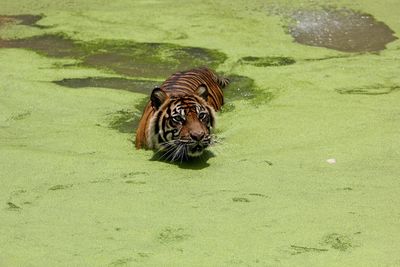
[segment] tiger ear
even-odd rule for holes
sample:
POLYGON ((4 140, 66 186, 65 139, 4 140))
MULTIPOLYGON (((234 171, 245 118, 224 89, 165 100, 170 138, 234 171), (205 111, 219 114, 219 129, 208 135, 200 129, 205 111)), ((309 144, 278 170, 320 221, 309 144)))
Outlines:
POLYGON ((208 89, 206 85, 204 84, 202 84, 197 88, 196 93, 196 94, 203 98, 206 102, 208 98, 208 89))
POLYGON ((155 87, 152 92, 151 95, 150 100, 151 98, 151 105, 157 110, 163 104, 167 97, 167 96, 164 91, 159 88, 160 87, 155 87))

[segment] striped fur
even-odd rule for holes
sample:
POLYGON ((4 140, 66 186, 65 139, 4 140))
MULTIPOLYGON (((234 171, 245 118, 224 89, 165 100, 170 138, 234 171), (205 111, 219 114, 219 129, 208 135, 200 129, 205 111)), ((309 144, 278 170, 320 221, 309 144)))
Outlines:
POLYGON ((163 152, 167 159, 174 161, 180 160, 201 155, 205 148, 212 144, 211 131, 215 124, 215 111, 219 111, 224 102, 222 89, 230 82, 226 79, 218 76, 208 68, 198 68, 187 71, 176 73, 163 82, 161 86, 154 89, 151 95, 150 100, 145 108, 136 133, 136 148, 154 149, 163 152))

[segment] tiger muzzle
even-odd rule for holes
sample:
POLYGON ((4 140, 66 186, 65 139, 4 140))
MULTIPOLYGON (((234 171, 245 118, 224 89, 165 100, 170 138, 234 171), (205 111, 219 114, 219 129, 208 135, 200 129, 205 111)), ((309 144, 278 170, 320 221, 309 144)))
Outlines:
POLYGON ((206 148, 210 145, 211 137, 207 134, 205 132, 195 131, 190 133, 190 140, 188 146, 188 155, 192 157, 200 156, 203 152, 205 148, 206 148))

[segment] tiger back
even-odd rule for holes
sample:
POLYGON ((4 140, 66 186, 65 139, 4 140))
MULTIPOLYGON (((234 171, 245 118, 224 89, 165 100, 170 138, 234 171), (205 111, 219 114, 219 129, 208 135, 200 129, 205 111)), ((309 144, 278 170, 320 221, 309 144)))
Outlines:
POLYGON ((190 70, 176 73, 171 76, 158 87, 154 89, 141 117, 136 134, 136 148, 157 149, 171 154, 171 159, 175 161, 174 157, 179 159, 197 156, 201 154, 205 148, 212 143, 211 130, 215 125, 215 116, 214 112, 220 110, 224 102, 223 93, 222 89, 229 83, 228 79, 217 76, 214 72, 207 68, 198 68, 190 70))

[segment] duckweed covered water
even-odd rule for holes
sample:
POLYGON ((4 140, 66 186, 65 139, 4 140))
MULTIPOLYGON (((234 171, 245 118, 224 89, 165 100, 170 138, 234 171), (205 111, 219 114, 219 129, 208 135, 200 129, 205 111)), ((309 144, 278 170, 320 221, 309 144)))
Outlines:
POLYGON ((0 48, 22 48, 32 50, 44 55, 52 57, 69 57, 79 59, 82 65, 112 71, 118 74, 137 77, 154 78, 167 77, 177 71, 184 69, 190 69, 199 66, 208 66, 213 69, 225 61, 226 57, 223 53, 214 50, 194 47, 183 47, 178 45, 158 43, 139 43, 131 41, 111 40, 99 40, 91 42, 79 42, 71 39, 63 34, 46 34, 22 39, 4 40, 0 41, 0 48))
POLYGON ((244 57, 239 60, 239 63, 252 65, 261 67, 276 66, 281 66, 290 65, 296 63, 296 62, 293 58, 285 57, 260 57, 246 56, 248 57, 244 57))
MULTIPOLYGON (((0 33, 0 201, 0 266, 396 266, 400 265, 399 249, 400 195, 398 183, 399 163, 399 76, 400 40, 388 41, 373 53, 351 52, 299 43, 285 30, 292 26, 286 18, 300 10, 315 24, 315 10, 324 10, 332 2, 298 1, 197 1, 190 5, 177 5, 176 1, 59 1, 5 0, 1 2, 0 33), (216 134, 221 143, 210 149, 201 159, 181 164, 170 164, 155 157, 153 152, 133 149, 134 128, 153 83, 161 82, 178 68, 186 69, 200 63, 209 65, 232 80, 226 91, 227 111, 219 113, 216 134)), ((339 2, 329 10, 352 10, 344 12, 357 22, 359 14, 369 14, 371 23, 384 23, 396 38, 400 30, 398 4, 394 1, 368 1, 339 2)))

